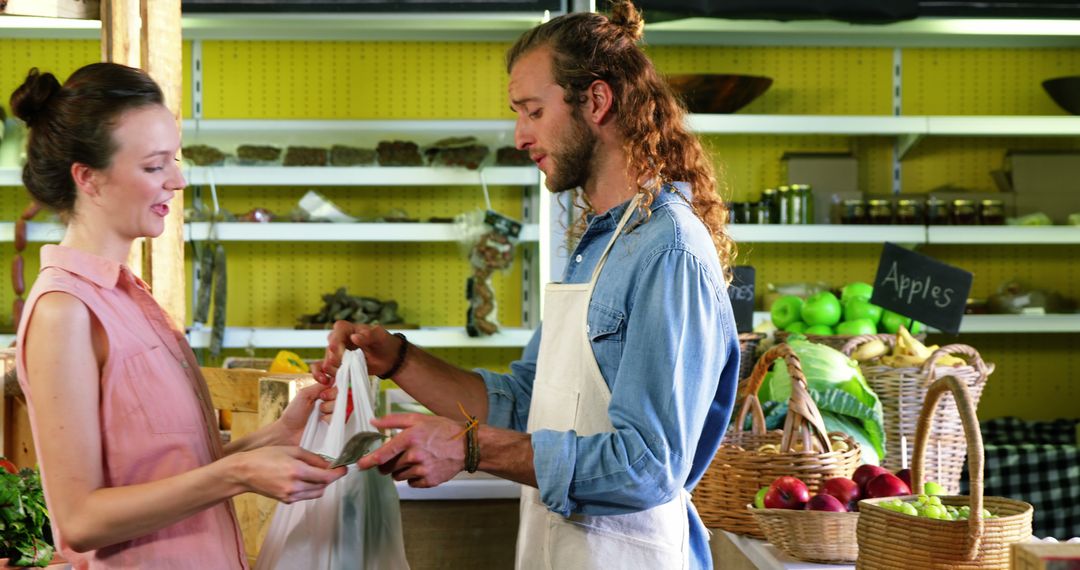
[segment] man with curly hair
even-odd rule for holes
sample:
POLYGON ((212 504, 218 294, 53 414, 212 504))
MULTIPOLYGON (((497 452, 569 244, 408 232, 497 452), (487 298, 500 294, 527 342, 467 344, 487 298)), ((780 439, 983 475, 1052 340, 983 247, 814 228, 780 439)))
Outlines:
POLYGON ((337 322, 316 378, 329 383, 344 349, 362 348, 373 371, 383 371, 439 417, 397 413, 374 422, 377 427, 403 430, 380 448, 359 461, 360 468, 376 467, 419 488, 439 485, 463 470, 481 470, 523 484, 517 556, 518 568, 710 568, 711 560, 706 531, 688 495, 707 468, 731 416, 737 381, 740 349, 726 289, 735 247, 725 231, 726 215, 709 159, 684 123, 684 110, 637 44, 644 26, 639 13, 627 0, 613 2, 611 16, 580 12, 556 18, 525 33, 508 52, 509 101, 517 116, 515 139, 544 173, 551 192, 574 192, 583 208, 581 222, 569 231, 573 251, 562 283, 547 285, 542 325, 508 374, 461 370, 376 327, 337 322), (462 438, 459 405, 475 414, 481 424, 462 438))

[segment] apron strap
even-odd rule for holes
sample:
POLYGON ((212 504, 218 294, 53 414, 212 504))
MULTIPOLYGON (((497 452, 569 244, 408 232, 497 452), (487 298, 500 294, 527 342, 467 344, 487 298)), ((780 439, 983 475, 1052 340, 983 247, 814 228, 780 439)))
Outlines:
POLYGON ((597 281, 599 275, 605 263, 609 253, 620 233, 627 223, 640 202, 641 194, 637 193, 631 200, 619 222, 612 237, 606 246, 592 273, 589 290, 593 289, 597 281))

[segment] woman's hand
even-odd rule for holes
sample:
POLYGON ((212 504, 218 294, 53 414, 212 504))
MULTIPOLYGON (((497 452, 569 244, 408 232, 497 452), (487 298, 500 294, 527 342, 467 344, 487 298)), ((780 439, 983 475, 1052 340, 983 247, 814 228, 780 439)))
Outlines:
POLYGON ((350 323, 346 321, 337 321, 328 337, 328 343, 324 359, 312 364, 312 374, 317 381, 328 386, 333 384, 337 371, 341 364, 343 355, 346 350, 362 349, 371 374, 384 373, 391 369, 396 360, 403 341, 389 333, 384 327, 350 323))
POLYGON ((329 484, 345 475, 348 470, 344 467, 328 470, 329 462, 317 455, 298 447, 286 446, 269 446, 233 455, 228 458, 234 462, 229 472, 244 489, 288 504, 293 502, 321 497, 329 484))
MULTIPOLYGON (((281 435, 276 442, 285 445, 298 445, 313 408, 320 400, 330 402, 330 407, 326 409, 332 410, 332 404, 337 392, 336 388, 328 388, 317 382, 300 390, 286 408, 278 422, 281 435)), ((323 421, 327 420, 326 413, 323 413, 323 421)))

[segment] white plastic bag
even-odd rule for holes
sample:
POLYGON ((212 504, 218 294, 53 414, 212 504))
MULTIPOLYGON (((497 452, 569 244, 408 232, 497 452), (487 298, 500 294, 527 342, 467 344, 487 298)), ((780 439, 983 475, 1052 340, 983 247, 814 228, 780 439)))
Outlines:
MULTIPOLYGON (((401 526, 398 494, 391 478, 380 474, 377 470, 359 471, 352 465, 348 474, 330 485, 320 499, 278 505, 255 566, 255 570, 327 570, 350 569, 407 570, 401 526)), ((319 409, 314 409, 302 436, 300 447, 330 457, 337 457, 345 441, 355 433, 374 430, 369 423, 374 417, 373 396, 364 357, 360 350, 345 353, 334 383, 339 390, 329 425, 319 420, 319 409), (354 412, 346 422, 347 391, 351 386, 354 412)))

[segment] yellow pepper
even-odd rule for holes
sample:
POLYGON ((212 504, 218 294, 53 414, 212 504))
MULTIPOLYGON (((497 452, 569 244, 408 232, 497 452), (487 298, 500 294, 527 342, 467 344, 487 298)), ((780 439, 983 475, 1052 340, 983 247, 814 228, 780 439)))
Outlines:
POLYGON ((268 372, 275 373, 304 374, 309 372, 309 367, 299 355, 289 351, 282 350, 278 352, 270 366, 268 372))

